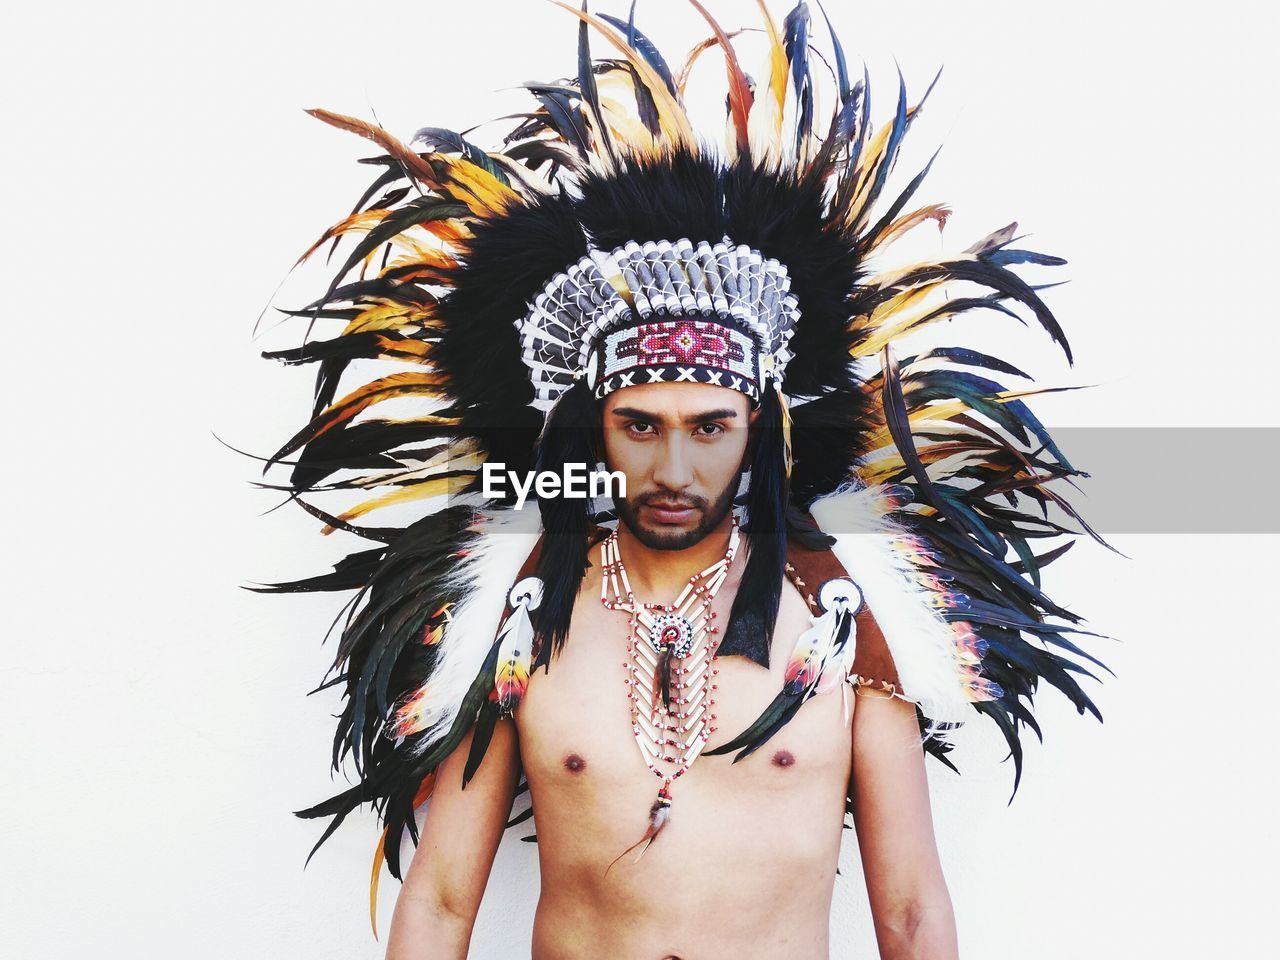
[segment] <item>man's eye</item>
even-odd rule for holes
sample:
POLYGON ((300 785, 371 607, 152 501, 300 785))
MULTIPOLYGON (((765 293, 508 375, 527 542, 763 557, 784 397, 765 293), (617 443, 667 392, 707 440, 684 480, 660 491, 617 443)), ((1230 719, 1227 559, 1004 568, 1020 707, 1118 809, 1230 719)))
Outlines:
POLYGON ((721 424, 715 423, 705 423, 698 426, 696 432, 698 436, 707 437, 717 436, 724 432, 724 428, 721 424))
POLYGON ((627 425, 627 431, 638 436, 651 435, 654 431, 653 424, 637 421, 627 425))

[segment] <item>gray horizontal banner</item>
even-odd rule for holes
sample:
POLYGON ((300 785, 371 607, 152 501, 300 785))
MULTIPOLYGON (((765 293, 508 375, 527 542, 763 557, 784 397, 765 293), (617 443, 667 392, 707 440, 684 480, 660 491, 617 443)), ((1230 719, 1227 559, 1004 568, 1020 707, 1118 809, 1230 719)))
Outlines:
MULTIPOLYGON (((1272 497, 1280 486, 1280 428, 1091 427, 1087 428, 1050 428, 1055 441, 1071 464, 1091 476, 1075 479, 1079 493, 1060 480, 1053 485, 1099 534, 1159 533, 1178 534, 1204 533, 1249 534, 1280 533, 1280 513, 1272 497)), ((1068 518, 1051 508, 1050 517, 1068 526, 1077 526, 1068 518)))
MULTIPOLYGON (((1110 534, 1280 534, 1280 514, 1267 491, 1275 491, 1280 484, 1280 428, 1061 427, 1049 429, 1058 447, 1071 464, 1089 476, 1053 480, 1048 487, 1065 500, 1093 530, 1105 538, 1110 534)), ((1055 504, 1050 504, 1047 518, 1071 530, 1081 530, 1079 521, 1055 504)), ((523 509, 536 511, 539 492, 530 488, 520 499, 523 509)), ((1020 497, 1020 510, 1040 512, 1037 504, 1020 497)), ((521 437, 513 449, 529 449, 534 439, 521 437)), ((609 510, 609 501, 596 500, 596 509, 609 510)), ((474 501, 475 493, 463 495, 457 502, 474 501)), ((596 464, 574 464, 588 471, 596 469, 596 464)))

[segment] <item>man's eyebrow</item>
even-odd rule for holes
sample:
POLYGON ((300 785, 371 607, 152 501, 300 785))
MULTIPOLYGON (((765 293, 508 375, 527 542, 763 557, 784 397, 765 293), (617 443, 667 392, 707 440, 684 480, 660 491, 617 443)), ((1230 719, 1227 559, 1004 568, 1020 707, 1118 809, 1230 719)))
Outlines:
POLYGON ((728 408, 724 408, 706 411, 687 417, 685 422, 695 425, 699 425, 720 420, 736 419, 738 415, 735 410, 728 408))
POLYGON ((657 414, 631 407, 615 407, 611 413, 615 416, 652 423, 660 422, 664 419, 661 414, 657 414))
MULTIPOLYGON (((684 423, 692 425, 699 425, 720 420, 736 419, 738 415, 736 411, 730 408, 721 408, 701 412, 684 418, 684 423)), ((612 412, 614 416, 656 424, 664 422, 666 418, 660 413, 651 412, 631 407, 615 407, 612 412)))

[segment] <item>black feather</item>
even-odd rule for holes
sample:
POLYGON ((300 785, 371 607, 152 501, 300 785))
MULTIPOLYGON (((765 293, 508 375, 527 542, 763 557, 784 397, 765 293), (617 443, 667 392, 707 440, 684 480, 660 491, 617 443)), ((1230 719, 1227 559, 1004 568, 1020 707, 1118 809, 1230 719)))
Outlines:
POLYGON ((542 415, 530 406, 534 391, 520 357, 519 336, 514 325, 549 278, 586 254, 587 241, 565 197, 550 197, 509 209, 503 216, 474 222, 464 256, 467 268, 437 310, 442 334, 432 356, 445 378, 445 388, 456 400, 453 412, 461 421, 458 433, 476 437, 488 453, 488 461, 506 463, 509 470, 525 472, 532 468, 532 449, 542 425, 542 415))

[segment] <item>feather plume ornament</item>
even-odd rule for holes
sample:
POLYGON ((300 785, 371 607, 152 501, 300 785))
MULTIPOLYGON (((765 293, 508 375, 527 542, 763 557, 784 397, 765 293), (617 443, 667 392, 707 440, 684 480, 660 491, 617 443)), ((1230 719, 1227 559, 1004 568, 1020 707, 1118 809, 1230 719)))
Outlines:
POLYGON ((508 603, 514 611, 500 629, 496 642, 499 647, 498 665, 495 683, 496 702, 501 716, 512 717, 528 685, 535 635, 529 613, 538 608, 543 590, 542 582, 534 577, 527 577, 516 584, 509 595, 508 603))
MULTIPOLYGON (((424 125, 406 140, 361 119, 315 108, 316 119, 374 145, 370 184, 303 253, 298 266, 329 257, 329 282, 283 313, 301 337, 263 356, 316 374, 306 421, 263 462, 263 484, 309 512, 326 535, 358 542, 330 571, 250 589, 350 594, 335 621, 332 663, 318 689, 340 688, 343 700, 331 751, 335 770, 354 769, 352 786, 298 814, 328 820, 317 849, 349 815, 369 804, 383 826, 377 861, 399 879, 402 835, 417 841, 415 812, 433 788, 439 763, 476 728, 466 777, 474 775, 495 722, 515 712, 532 676, 554 658, 540 635, 564 630, 563 607, 581 573, 582 545, 506 495, 485 497, 479 474, 488 462, 522 474, 546 457, 550 431, 582 439, 589 415, 553 422, 566 402, 583 403, 583 364, 604 330, 616 322, 726 316, 767 348, 760 400, 779 425, 778 483, 750 500, 790 516, 809 512, 858 593, 823 609, 798 643, 779 697, 723 751, 746 757, 814 696, 851 686, 858 617, 875 616, 898 672, 892 693, 916 704, 926 750, 950 766, 948 728, 985 716, 1007 740, 1018 787, 1024 730, 1040 735, 1033 699, 1046 685, 1101 720, 1083 681, 1102 671, 1082 617, 1053 598, 1045 569, 1081 537, 1100 541, 1062 491, 1081 475, 1030 408, 1038 392, 1019 364, 956 341, 967 325, 1021 322, 1041 331, 1072 361, 1067 334, 1027 272, 1059 268, 1064 260, 1022 247, 1015 223, 923 260, 900 253, 905 238, 948 221, 947 205, 916 200, 933 160, 899 180, 896 170, 928 93, 913 102, 899 73, 885 118, 874 119, 871 74, 851 68, 824 12, 821 32, 800 2, 778 23, 761 0, 765 31, 728 29, 690 0, 690 21, 709 33, 682 62, 664 55, 643 30, 633 3, 625 17, 559 1, 567 27, 562 79, 525 83, 531 103, 498 138, 424 125), (684 98, 705 81, 724 99, 726 132, 696 130, 684 98), (767 54, 759 85, 745 72, 746 42, 763 39, 767 54), (688 69, 702 53, 723 57, 724 73, 688 69), (542 597, 526 586, 535 559, 542 597), (815 62, 834 64, 831 90, 815 62)), ((766 632, 777 593, 730 619, 721 653, 761 660, 733 637, 766 632)), ((563 517, 593 529, 609 516, 563 517)))
POLYGON ((785 671, 783 688, 755 722, 735 738, 703 754, 709 756, 736 752, 734 763, 749 756, 782 728, 809 698, 846 684, 856 648, 855 618, 864 605, 862 590, 855 583, 845 577, 824 582, 819 592, 818 604, 823 613, 811 618, 813 624, 799 638, 785 671))
POLYGON ((670 793, 665 787, 660 789, 650 809, 647 829, 642 837, 612 860, 605 870, 606 876, 618 862, 631 853, 637 852, 633 864, 638 862, 670 820, 672 804, 670 793))

